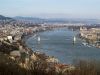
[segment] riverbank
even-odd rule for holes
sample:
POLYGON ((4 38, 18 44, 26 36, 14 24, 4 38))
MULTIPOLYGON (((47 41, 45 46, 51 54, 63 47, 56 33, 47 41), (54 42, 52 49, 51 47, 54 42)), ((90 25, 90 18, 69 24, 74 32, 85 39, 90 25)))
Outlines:
POLYGON ((80 29, 80 38, 83 40, 85 40, 83 41, 89 45, 91 45, 97 48, 100 48, 100 28, 91 28, 89 29, 85 27, 81 28, 80 29))

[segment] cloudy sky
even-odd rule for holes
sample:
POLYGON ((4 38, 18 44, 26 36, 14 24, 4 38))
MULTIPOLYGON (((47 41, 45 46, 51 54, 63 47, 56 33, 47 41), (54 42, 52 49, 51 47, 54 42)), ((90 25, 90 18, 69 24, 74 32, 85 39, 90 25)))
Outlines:
POLYGON ((48 17, 52 18, 54 17, 65 18, 69 17, 78 18, 99 18, 100 20, 100 0, 0 0, 0 13, 1 15, 10 16, 27 16, 42 17, 46 18, 48 17))

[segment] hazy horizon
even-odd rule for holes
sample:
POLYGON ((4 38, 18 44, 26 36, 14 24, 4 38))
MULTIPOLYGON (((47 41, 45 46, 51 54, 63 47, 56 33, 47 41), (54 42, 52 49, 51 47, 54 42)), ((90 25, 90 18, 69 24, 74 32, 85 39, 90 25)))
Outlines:
POLYGON ((26 16, 32 17, 47 18, 85 18, 100 19, 100 7, 99 9, 100 5, 100 0, 0 0, 0 14, 6 16, 12 17, 17 16, 24 16, 28 17, 26 16))

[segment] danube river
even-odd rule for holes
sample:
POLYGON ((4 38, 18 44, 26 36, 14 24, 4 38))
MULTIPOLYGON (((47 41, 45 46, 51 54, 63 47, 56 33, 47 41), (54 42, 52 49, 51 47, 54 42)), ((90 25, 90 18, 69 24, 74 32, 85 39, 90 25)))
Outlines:
POLYGON ((75 31, 69 30, 66 28, 62 28, 60 29, 55 29, 50 31, 40 32, 36 35, 33 36, 27 39, 26 43, 28 46, 28 47, 32 48, 33 52, 34 51, 38 50, 47 54, 48 55, 53 56, 59 59, 60 61, 60 62, 64 63, 68 63, 69 64, 73 62, 73 60, 83 59, 90 60, 99 60, 100 58, 100 49, 98 48, 96 48, 91 46, 87 46, 81 43, 83 42, 78 38, 76 38, 76 40, 75 44, 73 44, 73 40, 74 36, 76 36, 77 35, 79 31, 75 31))

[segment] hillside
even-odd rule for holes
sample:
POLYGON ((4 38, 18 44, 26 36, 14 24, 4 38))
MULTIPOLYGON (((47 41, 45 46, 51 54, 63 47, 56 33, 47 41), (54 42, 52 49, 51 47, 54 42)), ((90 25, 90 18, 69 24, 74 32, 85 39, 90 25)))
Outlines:
POLYGON ((0 15, 0 20, 15 20, 13 18, 2 16, 4 15, 0 15))

